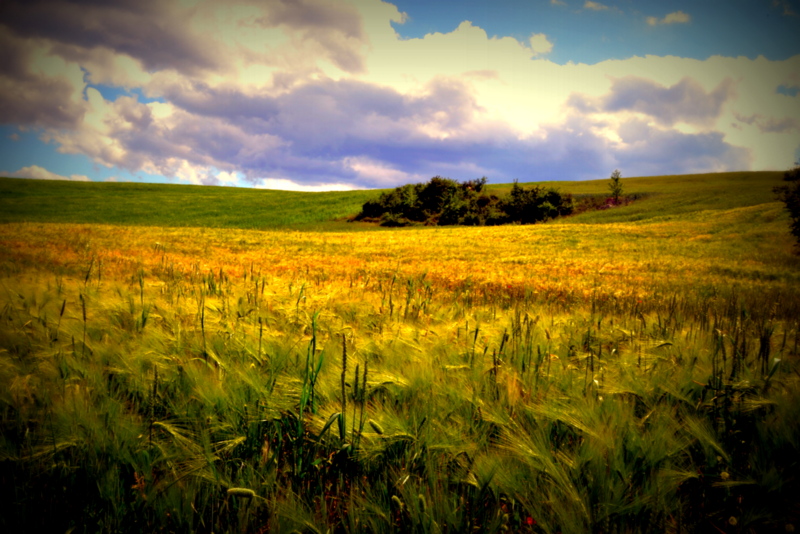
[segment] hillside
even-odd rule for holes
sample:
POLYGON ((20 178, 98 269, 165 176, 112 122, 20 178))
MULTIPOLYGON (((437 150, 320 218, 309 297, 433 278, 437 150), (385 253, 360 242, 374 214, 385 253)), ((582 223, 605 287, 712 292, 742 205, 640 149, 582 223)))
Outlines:
POLYGON ((110 183, 94 183, 0 178, 0 223, 23 222, 86 223, 143 226, 233 228, 252 229, 283 228, 309 228, 345 217, 357 211, 363 203, 375 193, 371 191, 334 192, 316 193, 168 184, 110 183))
MULTIPOLYGON (((800 522, 798 467, 800 444, 800 276, 783 205, 771 197, 781 173, 724 174, 626 179, 626 192, 644 196, 630 205, 527 226, 384 228, 329 219, 353 213, 372 192, 307 194, 177 186, 0 181, 0 342, 0 501, 14 504, 0 518, 2 532, 477 532, 792 532, 800 522)), ((576 195, 606 193, 607 180, 557 184, 576 195)))
MULTIPOLYGON (((343 218, 357 213, 365 201, 378 197, 382 190, 313 193, 200 186, 155 184, 66 182, 0 178, 0 223, 30 222, 82 223, 145 226, 261 229, 350 230, 375 228, 365 224, 350 225, 342 222, 343 218)), ((625 208, 588 213, 564 220, 569 223, 604 222, 627 222, 655 218, 666 218, 698 211, 736 208, 774 202, 772 187, 781 182, 782 172, 741 172, 622 179, 625 194, 640 194, 646 197, 625 208)), ((608 192, 608 179, 577 182, 546 182, 539 185, 558 187, 561 191, 575 195, 602 195, 608 192)), ((487 186, 489 193, 502 194, 509 191, 510 183, 487 186)))

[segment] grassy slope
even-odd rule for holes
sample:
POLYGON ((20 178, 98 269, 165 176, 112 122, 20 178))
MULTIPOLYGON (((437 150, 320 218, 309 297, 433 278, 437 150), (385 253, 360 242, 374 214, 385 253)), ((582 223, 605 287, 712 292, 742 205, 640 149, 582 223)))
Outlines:
MULTIPOLYGON (((278 228, 345 230, 375 228, 367 224, 349 225, 336 220, 358 212, 365 201, 378 195, 380 191, 372 190, 344 192, 306 193, 221 187, 120 183, 84 183, 0 178, 0 223, 17 222, 99 223, 119 225, 261 229, 278 228)), ((740 172, 622 179, 625 194, 643 194, 647 197, 623 209, 589 213, 569 219, 571 223, 629 222, 647 219, 663 219, 705 210, 729 209, 773 202, 772 187, 780 183, 782 172, 740 172)), ((552 186, 576 195, 602 195, 608 192, 608 180, 577 182, 547 182, 540 185, 552 186)), ((501 195, 511 189, 509 184, 491 185, 488 191, 501 195)))
MULTIPOLYGON (((703 212, 740 208, 776 202, 772 188, 782 182, 783 172, 738 172, 691 175, 648 177, 623 180, 625 194, 643 194, 645 198, 621 209, 589 213, 574 218, 574 222, 632 222, 640 220, 671 220, 677 217, 686 218, 704 217, 703 212)), ((608 180, 582 182, 575 189, 563 187, 565 191, 575 194, 608 194, 608 180)))
POLYGON ((155 184, 117 183, 89 183, 1 178, 0 183, 0 223, 17 222, 96 223, 143 226, 239 228, 252 229, 290 227, 307 228, 352 214, 368 199, 375 195, 372 191, 309 193, 217 187, 155 184))

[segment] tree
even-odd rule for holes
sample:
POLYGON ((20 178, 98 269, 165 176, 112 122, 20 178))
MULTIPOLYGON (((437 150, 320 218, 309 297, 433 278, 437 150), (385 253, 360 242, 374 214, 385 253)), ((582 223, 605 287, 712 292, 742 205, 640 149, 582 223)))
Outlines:
POLYGON ((437 225, 490 225, 512 223, 532 224, 572 213, 573 203, 571 195, 562 195, 557 189, 545 189, 537 186, 527 189, 514 182, 511 193, 502 198, 486 193, 485 188, 488 179, 484 177, 461 183, 452 179, 435 176, 426 183, 404 185, 387 192, 383 192, 377 200, 366 201, 361 212, 352 219, 378 221, 385 226, 403 226, 416 224, 437 225))
POLYGON ((778 199, 785 203, 791 219, 790 230, 800 244, 800 163, 797 163, 795 167, 789 170, 784 173, 784 180, 791 183, 790 185, 776 186, 773 190, 777 195, 778 199))
POLYGON ((451 201, 452 197, 457 196, 459 189, 459 185, 457 181, 439 176, 435 176, 429 180, 429 182, 422 187, 418 195, 419 203, 421 209, 429 214, 433 214, 438 213, 451 201))
POLYGON ((614 204, 619 204, 619 199, 622 194, 623 190, 621 182, 621 174, 619 170, 614 170, 610 178, 609 189, 611 190, 611 194, 614 200, 614 204))
POLYGON ((573 211, 571 195, 563 195, 556 189, 546 189, 536 186, 526 190, 515 179, 510 194, 499 202, 499 208, 506 213, 508 222, 518 222, 524 224, 532 224, 554 218, 560 215, 568 215, 573 211))

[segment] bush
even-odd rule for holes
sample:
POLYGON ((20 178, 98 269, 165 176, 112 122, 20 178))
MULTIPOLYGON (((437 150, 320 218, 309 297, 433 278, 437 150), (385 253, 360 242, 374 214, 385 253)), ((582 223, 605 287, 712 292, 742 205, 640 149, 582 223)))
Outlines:
POLYGON ((419 203, 419 209, 429 214, 433 214, 441 212, 446 204, 450 203, 457 195, 459 190, 458 183, 454 180, 435 176, 421 188, 418 199, 419 203))
POLYGON ((535 187, 526 190, 515 181, 511 193, 503 199, 484 193, 487 177, 461 182, 435 175, 428 183, 404 185, 386 193, 382 193, 378 199, 366 202, 354 220, 378 221, 385 226, 403 226, 422 223, 429 225, 492 225, 510 223, 533 224, 573 212, 572 195, 563 195, 555 189, 535 187))
POLYGON ((563 215, 568 215, 573 211, 571 195, 562 196, 558 190, 552 188, 547 190, 536 186, 526 190, 515 181, 509 196, 501 202, 501 208, 507 215, 509 222, 518 222, 524 224, 530 224, 543 221, 563 215))
POLYGON ((800 164, 797 164, 795 167, 785 172, 784 177, 785 181, 790 182, 790 185, 778 186, 773 189, 777 195, 778 199, 785 203, 791 219, 790 230, 793 236, 800 242, 800 164))

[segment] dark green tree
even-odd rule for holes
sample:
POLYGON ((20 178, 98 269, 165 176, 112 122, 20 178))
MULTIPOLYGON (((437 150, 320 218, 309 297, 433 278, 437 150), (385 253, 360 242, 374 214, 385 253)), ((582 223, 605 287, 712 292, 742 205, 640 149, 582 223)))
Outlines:
POLYGON ((445 205, 449 204, 459 191, 459 185, 457 181, 439 176, 435 176, 428 181, 421 189, 418 196, 420 208, 429 214, 439 213, 445 205))
POLYGON ((516 180, 509 195, 500 202, 500 207, 505 213, 507 217, 507 222, 518 222, 524 224, 531 224, 544 221, 562 215, 569 215, 572 211, 572 198, 568 195, 563 195, 556 189, 547 189, 537 186, 527 189, 520 186, 516 180))
POLYGON ((529 189, 522 187, 515 181, 510 194, 500 198, 485 191, 486 177, 461 183, 456 180, 435 176, 426 183, 405 185, 381 194, 377 200, 370 200, 364 204, 362 210, 354 219, 376 221, 385 226, 403 226, 415 224, 438 225, 492 225, 510 223, 532 224, 572 213, 573 203, 571 195, 562 195, 557 189, 547 189, 535 186, 529 189))
POLYGON ((614 170, 611 175, 610 179, 609 188, 611 192, 611 195, 614 200, 614 204, 619 204, 619 199, 622 194, 623 190, 621 182, 621 174, 619 170, 614 170))
POLYGON ((790 184, 780 186, 776 186, 773 190, 777 195, 778 199, 785 203, 791 219, 790 230, 793 236, 797 239, 800 245, 800 163, 797 163, 795 167, 789 170, 784 173, 784 180, 790 184))

